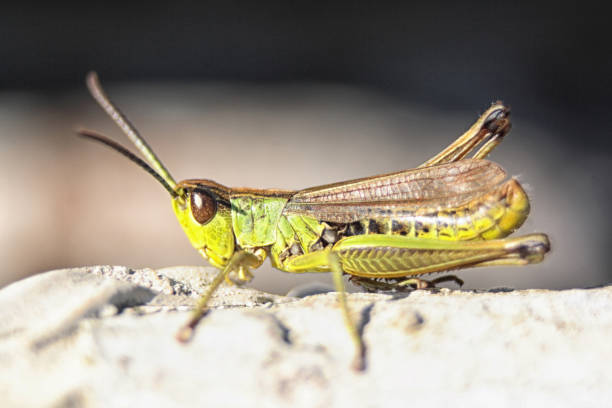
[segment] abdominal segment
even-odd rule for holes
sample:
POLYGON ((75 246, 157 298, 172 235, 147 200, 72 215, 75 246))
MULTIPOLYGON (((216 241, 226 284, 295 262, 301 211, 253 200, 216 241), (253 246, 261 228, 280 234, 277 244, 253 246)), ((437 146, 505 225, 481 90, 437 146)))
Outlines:
POLYGON ((447 240, 456 240, 493 239, 505 237, 521 226, 527 217, 530 208, 528 198, 518 181, 511 179, 497 188, 458 207, 441 209, 433 208, 420 208, 415 210, 401 209, 395 209, 385 212, 384 216, 376 216, 348 224, 345 236, 372 234, 400 235, 412 238, 417 238, 447 240))
POLYGON ((512 179, 497 187, 461 205, 441 209, 433 207, 408 208, 404 206, 389 204, 382 208, 373 208, 368 217, 349 223, 337 223, 316 219, 306 216, 286 215, 281 218, 278 226, 276 243, 271 248, 272 263, 278 268, 283 269, 282 265, 290 259, 306 254, 326 249, 346 237, 371 234, 393 235, 432 240, 459 241, 496 239, 505 237, 523 224, 529 212, 529 199, 517 180, 512 179))

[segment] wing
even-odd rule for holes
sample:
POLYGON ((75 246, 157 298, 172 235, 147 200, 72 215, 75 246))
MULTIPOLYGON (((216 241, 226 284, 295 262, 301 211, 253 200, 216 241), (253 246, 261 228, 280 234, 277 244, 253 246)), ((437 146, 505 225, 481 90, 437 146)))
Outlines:
POLYGON ((506 177, 506 172, 497 164, 486 160, 474 159, 465 159, 456 162, 404 171, 321 186, 299 191, 291 197, 283 213, 307 215, 323 221, 343 223, 352 222, 368 217, 380 216, 398 211, 416 211, 424 209, 440 210, 459 206, 489 191, 500 184, 506 177))

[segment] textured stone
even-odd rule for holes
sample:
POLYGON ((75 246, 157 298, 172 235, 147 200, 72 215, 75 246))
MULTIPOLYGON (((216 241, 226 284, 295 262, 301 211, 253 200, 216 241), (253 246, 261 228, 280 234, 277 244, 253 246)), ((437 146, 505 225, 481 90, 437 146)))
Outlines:
POLYGON ((251 289, 223 285, 211 302, 213 311, 203 320, 191 342, 183 346, 173 338, 178 327, 187 320, 189 310, 215 274, 211 268, 185 267, 137 270, 121 267, 100 266, 47 272, 0 289, 0 405, 4 407, 41 406, 290 406, 294 407, 446 405, 475 406, 609 406, 612 401, 612 287, 558 291, 538 290, 476 292, 444 289, 403 294, 349 294, 352 310, 359 316, 367 351, 367 371, 358 374, 349 368, 353 351, 333 292, 300 298, 271 295, 251 289))

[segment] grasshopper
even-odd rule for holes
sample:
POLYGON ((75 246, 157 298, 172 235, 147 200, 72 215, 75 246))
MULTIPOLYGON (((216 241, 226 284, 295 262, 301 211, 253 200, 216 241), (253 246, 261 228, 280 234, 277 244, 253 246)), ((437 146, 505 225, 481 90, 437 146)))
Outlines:
POLYGON ((332 272, 345 323, 356 349, 355 365, 358 370, 365 368, 365 347, 348 309, 342 276, 347 273, 351 280, 369 290, 395 290, 430 287, 444 280, 462 281, 453 274, 429 281, 417 276, 470 267, 498 265, 523 265, 540 262, 551 247, 546 234, 533 234, 512 238, 505 238, 523 224, 530 210, 529 199, 517 180, 508 176, 499 165, 485 159, 510 130, 509 109, 500 102, 493 103, 464 134, 437 155, 413 169, 294 191, 270 189, 230 188, 208 179, 189 179, 177 183, 143 138, 105 94, 94 72, 87 75, 86 83, 93 97, 133 143, 147 161, 141 159, 116 142, 94 131, 80 130, 79 135, 102 143, 119 152, 151 174, 170 193, 172 206, 178 220, 194 248, 219 271, 199 301, 190 319, 178 332, 177 338, 183 342, 190 339, 197 324, 205 313, 208 300, 223 281, 243 283, 252 279, 251 269, 259 267, 267 257, 275 268, 289 273, 332 272))

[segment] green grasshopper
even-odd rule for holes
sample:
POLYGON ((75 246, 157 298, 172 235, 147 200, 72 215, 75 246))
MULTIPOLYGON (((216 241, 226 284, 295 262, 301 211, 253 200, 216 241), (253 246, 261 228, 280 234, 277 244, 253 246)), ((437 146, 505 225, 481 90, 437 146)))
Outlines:
POLYGON ((370 290, 393 290, 430 287, 444 280, 453 280, 461 284, 461 280, 452 275, 428 281, 416 276, 469 267, 500 265, 523 265, 542 261, 551 246, 545 233, 503 239, 523 224, 529 213, 529 199, 517 180, 512 178, 506 181, 506 172, 498 165, 484 159, 502 140, 510 129, 509 109, 500 102, 493 103, 467 131, 439 154, 414 169, 294 191, 270 189, 230 188, 206 179, 193 179, 176 182, 142 137, 105 94, 95 73, 89 73, 86 82, 93 97, 128 137, 144 157, 146 162, 112 140, 93 131, 79 130, 81 136, 101 142, 122 154, 151 174, 169 193, 175 214, 194 248, 220 271, 199 301, 190 319, 176 336, 181 342, 190 339, 197 324, 204 314, 210 297, 224 280, 239 283, 247 282, 252 278, 251 269, 259 267, 267 257, 275 268, 290 273, 315 272, 332 272, 345 322, 356 349, 355 365, 359 370, 365 368, 365 348, 347 306, 342 274, 348 274, 352 281, 370 290))

